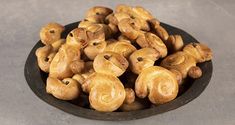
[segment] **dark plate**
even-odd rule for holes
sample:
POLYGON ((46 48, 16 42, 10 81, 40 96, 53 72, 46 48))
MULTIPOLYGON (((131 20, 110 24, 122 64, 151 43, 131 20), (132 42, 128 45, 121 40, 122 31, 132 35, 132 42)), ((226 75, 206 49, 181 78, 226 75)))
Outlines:
MULTIPOLYGON (((203 63, 199 64, 202 70, 203 74, 201 78, 195 80, 189 79, 187 81, 186 86, 183 87, 183 91, 179 94, 177 98, 170 102, 162 105, 156 106, 151 106, 148 108, 141 110, 134 111, 128 112, 117 112, 105 113, 78 106, 72 102, 59 100, 50 95, 46 93, 45 82, 47 77, 46 73, 41 72, 37 64, 37 60, 35 54, 36 49, 44 45, 40 42, 42 41, 38 41, 31 51, 26 61, 25 67, 24 71, 26 80, 28 84, 34 93, 41 99, 51 105, 68 113, 78 116, 90 119, 105 120, 129 120, 138 119, 154 115, 163 113, 177 108, 186 104, 194 99, 200 95, 204 90, 209 83, 212 75, 212 62, 210 61, 203 63)), ((175 27, 162 23, 162 26, 171 34, 177 34, 181 35, 183 39, 185 44, 192 42, 197 42, 197 40, 190 35, 184 31, 175 27)), ((66 30, 63 34, 64 39, 68 33, 73 29, 77 27, 79 22, 77 22, 65 26, 66 30)))

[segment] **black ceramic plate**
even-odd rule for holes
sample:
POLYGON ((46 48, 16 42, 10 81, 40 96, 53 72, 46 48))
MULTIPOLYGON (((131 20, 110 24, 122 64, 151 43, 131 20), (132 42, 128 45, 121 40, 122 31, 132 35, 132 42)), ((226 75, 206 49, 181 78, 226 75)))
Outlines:
MULTIPOLYGON (((194 99, 200 95, 204 90, 208 84, 211 78, 212 72, 212 62, 210 61, 203 63, 199 64, 202 70, 203 74, 201 78, 195 80, 189 79, 185 82, 187 86, 182 87, 184 88, 181 94, 179 94, 177 98, 170 102, 162 105, 156 106, 153 105, 148 108, 141 110, 134 111, 128 112, 115 112, 105 113, 96 111, 91 109, 78 106, 78 105, 68 101, 64 101, 54 98, 53 96, 46 93, 45 84, 46 79, 48 74, 43 73, 39 68, 37 64, 37 60, 35 54, 36 49, 44 45, 42 45, 41 41, 38 41, 31 51, 26 61, 24 73, 25 73, 25 77, 30 87, 35 94, 41 99, 49 104, 54 106, 68 113, 78 116, 91 119, 106 120, 129 120, 142 118, 154 115, 163 113, 177 108, 186 104, 194 99)), ((197 42, 197 40, 190 35, 184 31, 175 27, 162 23, 162 26, 171 34, 177 34, 181 35, 183 39, 185 44, 192 42, 197 42)), ((65 31, 62 36, 64 39, 70 31, 78 26, 79 22, 77 22, 65 26, 65 31)))

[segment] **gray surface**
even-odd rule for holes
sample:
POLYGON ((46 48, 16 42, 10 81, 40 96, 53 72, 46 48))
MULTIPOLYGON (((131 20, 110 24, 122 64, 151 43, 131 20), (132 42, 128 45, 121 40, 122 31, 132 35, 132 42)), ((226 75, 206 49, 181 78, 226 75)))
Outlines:
POLYGON ((146 125, 150 124, 173 125, 203 125, 207 124, 220 125, 220 124, 231 125, 235 125, 235 85, 233 77, 235 76, 234 68, 235 48, 234 50, 235 42, 235 1, 231 0, 208 0, 202 1, 184 0, 156 1, 152 0, 140 1, 131 1, 127 2, 123 1, 102 0, 98 1, 81 1, 75 0, 71 1, 41 0, 25 0, 22 2, 19 0, 1 0, 0 3, 0 77, 0 125, 55 125, 78 124, 89 125, 127 124, 146 125), (95 5, 101 5, 113 7, 120 3, 126 3, 132 5, 141 5, 149 10, 158 18, 162 21, 181 28, 190 33, 199 40, 207 44, 213 49, 214 55, 213 63, 214 67, 213 77, 209 85, 202 95, 188 104, 173 111, 139 120, 116 122, 97 121, 80 118, 66 113, 47 104, 39 99, 29 88, 24 78, 23 73, 24 64, 27 56, 31 49, 39 38, 38 34, 41 26, 49 22, 54 21, 58 22, 62 24, 66 24, 77 21, 82 19, 86 10, 95 5))

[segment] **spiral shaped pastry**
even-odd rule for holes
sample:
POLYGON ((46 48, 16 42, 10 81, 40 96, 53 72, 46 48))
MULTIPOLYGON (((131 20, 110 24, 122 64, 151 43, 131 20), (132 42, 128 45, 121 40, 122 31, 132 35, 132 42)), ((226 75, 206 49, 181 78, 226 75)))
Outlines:
POLYGON ((66 44, 69 45, 76 47, 79 49, 79 48, 83 48, 87 46, 88 44, 88 40, 89 42, 87 34, 85 29, 81 28, 76 28, 73 30, 67 35, 66 40, 66 44))
POLYGON ((170 69, 174 69, 180 72, 181 73, 183 78, 186 78, 189 70, 192 66, 196 66, 196 62, 194 58, 188 54, 181 51, 180 51, 178 52, 177 52, 173 54, 168 56, 161 62, 161 66, 162 66, 170 70, 170 69))
POLYGON ((107 43, 105 41, 97 39, 91 41, 90 40, 88 45, 84 50, 84 52, 86 55, 90 60, 94 60, 94 59, 96 56, 104 51, 107 45, 107 43))
POLYGON ((131 71, 136 74, 137 74, 141 73, 143 69, 147 68, 154 65, 155 61, 160 57, 160 55, 158 51, 152 48, 143 48, 138 50, 137 50, 132 53, 129 58, 130 66, 131 71))
POLYGON ((211 49, 205 45, 200 43, 191 43, 187 45, 183 48, 183 50, 184 52, 192 56, 196 59, 196 61, 200 63, 211 60, 213 55, 211 49))
POLYGON ((176 78, 174 74, 168 70, 162 67, 156 66, 151 66, 151 67, 144 69, 139 75, 136 81, 135 86, 135 91, 137 96, 141 98, 145 98, 147 95, 149 99, 153 104, 162 104, 170 101, 176 98, 176 97, 178 93, 178 84, 176 78))
POLYGON ((80 89, 80 84, 75 80, 70 78, 66 78, 62 80, 62 81, 56 78, 48 77, 47 80, 46 89, 47 93, 51 94, 55 97, 62 100, 72 100, 78 98, 79 95, 81 90, 80 89))
POLYGON ((43 26, 41 30, 40 31, 40 38, 43 44, 47 45, 51 44, 60 39, 61 39, 61 35, 65 28, 63 28, 65 27, 57 23, 48 23, 47 25, 43 26))
POLYGON ((131 53, 133 53, 136 49, 133 45, 129 43, 125 40, 119 40, 119 41, 111 43, 105 48, 105 51, 110 51, 118 53, 127 58, 129 57, 131 53))
POLYGON ((148 32, 148 33, 143 34, 145 35, 141 35, 137 38, 136 42, 139 43, 137 44, 143 48, 148 47, 156 49, 159 53, 160 51, 160 54, 162 58, 166 56, 167 54, 167 48, 165 44, 163 42, 159 37, 152 33, 148 32))
POLYGON ((109 74, 116 76, 120 76, 121 75, 125 72, 128 67, 129 64, 125 57, 124 57, 121 55, 120 54, 108 51, 109 52, 104 52, 100 54, 97 55, 94 60, 93 66, 95 71, 97 72, 109 74))
POLYGON ((51 63, 49 71, 49 76, 52 77, 60 79, 71 77, 72 77, 73 73, 70 67, 70 65, 73 61, 81 59, 80 58, 80 52, 78 48, 70 45, 65 44, 63 45, 62 45, 58 52, 56 54, 51 63))
POLYGON ((125 97, 126 96, 124 87, 121 82, 118 78, 112 75, 100 73, 96 73, 92 75, 87 79, 86 79, 83 85, 83 86, 87 86, 87 90, 86 90, 89 94, 89 99, 91 107, 95 109, 96 110, 103 112, 111 112, 116 110, 123 104, 125 97))

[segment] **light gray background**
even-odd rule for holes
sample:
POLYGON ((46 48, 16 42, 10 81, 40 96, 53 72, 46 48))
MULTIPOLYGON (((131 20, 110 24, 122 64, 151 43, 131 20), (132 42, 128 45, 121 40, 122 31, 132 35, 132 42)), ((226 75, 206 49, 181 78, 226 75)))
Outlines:
POLYGON ((130 1, 124 2, 127 0, 117 1, 108 0, 92 1, 88 0, 84 1, 74 0, 62 1, 52 0, 0 0, 0 91, 0 125, 59 125, 76 124, 91 125, 125 124, 146 125, 150 124, 169 125, 212 125, 235 125, 235 84, 234 80, 235 54, 235 0, 229 0, 161 0, 130 1), (39 39, 39 33, 40 27, 49 22, 54 21, 65 25, 66 24, 80 20, 84 17, 84 13, 89 8, 96 5, 104 5, 112 8, 121 3, 125 3, 131 5, 140 5, 148 9, 155 16, 162 21, 183 29, 199 40, 210 46, 214 53, 213 64, 214 68, 213 75, 209 85, 202 95, 188 104, 175 110, 159 115, 137 120, 117 122, 111 122, 90 120, 74 116, 66 113, 47 104, 38 98, 29 88, 25 80, 23 71, 26 58, 31 49, 39 39))

